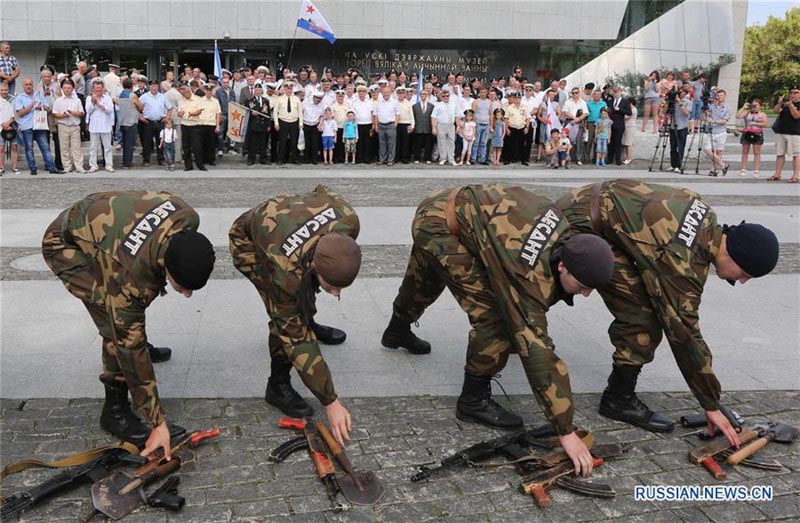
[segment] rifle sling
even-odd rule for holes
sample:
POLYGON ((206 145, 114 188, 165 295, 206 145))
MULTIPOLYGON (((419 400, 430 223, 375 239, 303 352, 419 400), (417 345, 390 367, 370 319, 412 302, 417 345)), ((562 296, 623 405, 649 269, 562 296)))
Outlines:
POLYGON ((15 474, 31 468, 46 468, 55 469, 72 467, 82 465, 91 461, 115 449, 122 449, 132 455, 139 455, 139 449, 134 445, 127 442, 120 442, 120 444, 104 446, 81 452, 60 460, 46 462, 34 459, 27 459, 6 465, 0 473, 0 483, 8 476, 15 474))

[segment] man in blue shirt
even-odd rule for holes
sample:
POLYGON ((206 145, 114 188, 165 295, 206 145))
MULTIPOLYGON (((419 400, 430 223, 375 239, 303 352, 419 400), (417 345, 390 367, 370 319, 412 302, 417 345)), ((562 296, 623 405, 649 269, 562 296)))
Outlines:
POLYGON ((33 130, 35 110, 44 109, 49 109, 47 102, 41 92, 34 92, 34 81, 30 78, 23 78, 23 93, 17 95, 14 101, 15 116, 19 127, 18 131, 22 139, 25 150, 25 154, 31 175, 37 175, 37 168, 34 155, 33 145, 35 141, 39 148, 43 157, 46 169, 51 173, 63 174, 64 171, 56 168, 49 147, 49 138, 47 130, 33 130))
MULTIPOLYGON (((591 100, 587 102, 588 114, 587 120, 588 144, 594 144, 596 135, 596 123, 600 116, 601 110, 607 107, 607 103, 602 99, 600 91, 596 90, 591 93, 591 100)), ((583 163, 595 163, 594 157, 596 147, 585 147, 583 151, 584 154, 583 163)))
POLYGON ((160 133, 164 126, 163 122, 166 118, 170 118, 172 113, 172 105, 163 93, 159 93, 159 82, 152 79, 149 83, 149 91, 141 96, 140 101, 143 106, 142 113, 140 120, 143 126, 142 143, 143 150, 142 153, 144 167, 149 167, 152 153, 155 147, 157 154, 158 165, 164 165, 163 151, 157 147, 160 133))

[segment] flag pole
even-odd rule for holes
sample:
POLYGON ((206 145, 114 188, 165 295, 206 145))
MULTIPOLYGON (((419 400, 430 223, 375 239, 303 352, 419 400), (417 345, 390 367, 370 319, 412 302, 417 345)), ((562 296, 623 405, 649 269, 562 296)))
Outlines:
MULTIPOLYGON (((293 36, 291 41, 289 54, 287 60, 286 66, 284 67, 287 67, 291 69, 290 65, 292 56, 293 54, 293 50, 295 42, 297 30, 297 21, 295 21, 295 24, 293 36)), ((301 5, 301 11, 303 4, 303 0, 300 1, 301 5)))

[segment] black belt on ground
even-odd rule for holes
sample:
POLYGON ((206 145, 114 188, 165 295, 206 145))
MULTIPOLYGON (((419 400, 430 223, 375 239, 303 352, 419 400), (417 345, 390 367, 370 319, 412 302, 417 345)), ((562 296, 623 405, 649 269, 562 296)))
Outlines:
POLYGON ((76 245, 74 236, 69 229, 69 223, 73 209, 73 207, 71 207, 62 212, 61 219, 61 237, 64 242, 71 245, 76 245))

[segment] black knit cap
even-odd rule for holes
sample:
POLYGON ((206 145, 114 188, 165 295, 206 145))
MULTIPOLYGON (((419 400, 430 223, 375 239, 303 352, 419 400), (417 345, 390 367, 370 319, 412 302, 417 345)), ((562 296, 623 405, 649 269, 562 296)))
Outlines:
POLYGON ((757 278, 765 275, 772 271, 777 263, 779 255, 779 241, 773 232, 762 225, 743 222, 739 225, 726 227, 726 245, 728 253, 735 263, 750 277, 757 278))
POLYGON ((611 248, 607 242, 598 236, 590 234, 579 234, 568 239, 561 248, 561 260, 566 268, 578 281, 582 286, 593 289, 607 284, 612 278, 614 266, 614 259, 611 248))
POLYGON ((213 269, 215 258, 213 246, 206 236, 195 231, 185 230, 170 237, 165 256, 166 269, 177 284, 188 290, 197 290, 204 287, 213 269))

